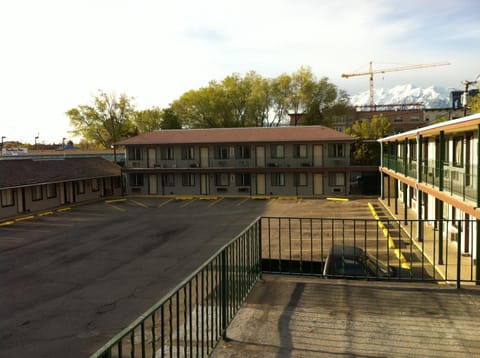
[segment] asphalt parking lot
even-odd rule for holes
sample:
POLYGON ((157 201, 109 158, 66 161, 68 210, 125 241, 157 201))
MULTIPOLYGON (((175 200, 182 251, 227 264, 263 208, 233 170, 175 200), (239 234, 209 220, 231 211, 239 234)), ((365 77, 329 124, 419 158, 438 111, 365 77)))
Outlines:
MULTIPOLYGON (((344 215, 347 204, 315 200, 255 200, 249 199, 181 200, 161 198, 129 198, 123 201, 100 202, 18 218, 13 224, 0 226, 0 280, 3 293, 0 297, 0 356, 11 357, 84 357, 92 353, 165 294, 258 216, 320 216, 344 215)), ((368 217, 366 201, 348 202, 348 207, 364 210, 368 217)))
POLYGON ((96 203, 22 217, 7 225, 0 225, 0 283, 4 293, 0 297, 0 357, 85 357, 92 353, 152 305, 257 217, 270 216, 372 218, 366 200, 337 201, 296 199, 292 200, 253 200, 249 198, 214 198, 210 200, 187 200, 163 198, 130 198, 122 200, 96 203))

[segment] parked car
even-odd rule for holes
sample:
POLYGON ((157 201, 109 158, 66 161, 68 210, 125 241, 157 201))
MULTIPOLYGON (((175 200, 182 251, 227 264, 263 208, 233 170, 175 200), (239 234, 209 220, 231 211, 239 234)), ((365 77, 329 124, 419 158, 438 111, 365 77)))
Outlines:
POLYGON ((325 262, 323 274, 327 277, 375 278, 396 277, 398 271, 396 267, 387 265, 376 258, 370 255, 360 248, 355 246, 341 245, 333 245, 325 262))

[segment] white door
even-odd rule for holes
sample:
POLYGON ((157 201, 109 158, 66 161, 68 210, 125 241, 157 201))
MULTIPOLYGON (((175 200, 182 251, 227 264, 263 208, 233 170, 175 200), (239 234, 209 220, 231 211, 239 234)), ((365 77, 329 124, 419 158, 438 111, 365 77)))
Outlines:
POLYGON ((209 166, 208 159, 208 147, 201 147, 200 150, 200 167, 205 168, 209 166))
POLYGON ((157 188, 157 175, 149 175, 149 194, 156 194, 158 193, 157 188))
POLYGON ((156 152, 155 148, 149 148, 148 153, 148 167, 151 168, 155 167, 156 161, 156 152))
POLYGON ((203 174, 200 176, 201 194, 202 195, 208 195, 209 193, 208 186, 209 188, 209 181, 208 174, 203 174))
POLYGON ((256 191, 257 195, 265 195, 265 174, 257 174, 256 187, 257 190, 256 191))
POLYGON ((315 144, 313 150, 313 164, 315 167, 319 167, 323 166, 323 145, 319 144, 315 144))
POLYGON ((314 195, 323 195, 324 192, 323 187, 323 174, 317 173, 313 174, 314 178, 313 177, 314 187, 314 195))
POLYGON ((265 167, 265 150, 264 146, 257 146, 256 149, 256 167, 265 167))

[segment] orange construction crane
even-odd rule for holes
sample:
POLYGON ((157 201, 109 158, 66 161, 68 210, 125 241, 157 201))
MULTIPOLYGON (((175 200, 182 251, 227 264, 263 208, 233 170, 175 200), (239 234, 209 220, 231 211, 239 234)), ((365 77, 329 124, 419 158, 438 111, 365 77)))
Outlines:
POLYGON ((399 71, 415 69, 431 67, 449 65, 451 64, 448 62, 442 62, 426 64, 408 65, 400 67, 388 68, 374 71, 372 62, 370 62, 369 72, 365 72, 346 74, 342 74, 341 77, 346 78, 357 76, 369 75, 370 89, 370 106, 373 107, 374 105, 374 96, 373 75, 375 74, 382 73, 399 71))

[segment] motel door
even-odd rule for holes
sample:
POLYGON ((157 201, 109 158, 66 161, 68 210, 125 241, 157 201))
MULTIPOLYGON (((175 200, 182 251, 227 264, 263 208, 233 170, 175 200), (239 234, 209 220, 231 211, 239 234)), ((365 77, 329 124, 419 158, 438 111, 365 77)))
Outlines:
POLYGON ((156 194, 158 193, 157 184, 157 175, 149 175, 149 194, 156 194))
POLYGON ((264 146, 257 146, 256 149, 256 166, 259 167, 265 167, 265 150, 264 146))
POLYGON ((209 154, 208 147, 201 147, 200 150, 200 166, 201 168, 205 168, 209 167, 208 156, 209 154))
POLYGON ((200 177, 200 183, 201 195, 208 195, 209 193, 209 179, 208 174, 201 174, 200 177))
POLYGON ((319 144, 321 145, 316 144, 318 145, 314 145, 313 150, 313 166, 318 167, 322 167, 323 165, 323 145, 319 144))
POLYGON ((313 191, 314 189, 314 195, 323 195, 324 191, 323 190, 323 174, 318 173, 314 173, 316 174, 313 174, 313 178, 314 186, 313 191))
POLYGON ((156 161, 156 152, 155 148, 149 148, 148 153, 148 167, 151 168, 155 167, 156 161))
POLYGON ((256 179, 256 194, 259 195, 265 195, 265 174, 257 174, 256 179))

